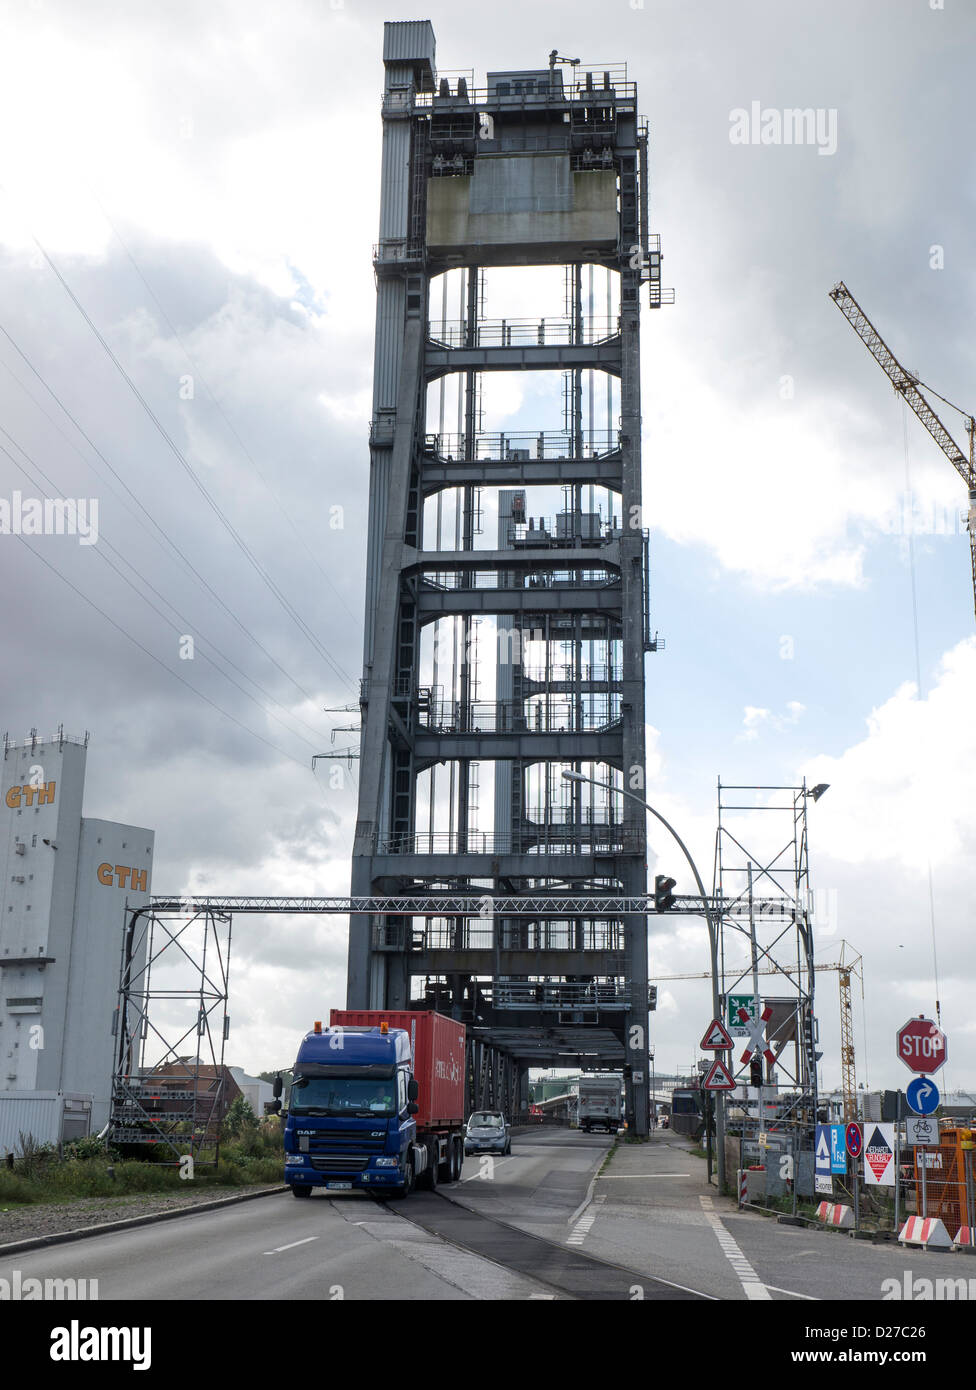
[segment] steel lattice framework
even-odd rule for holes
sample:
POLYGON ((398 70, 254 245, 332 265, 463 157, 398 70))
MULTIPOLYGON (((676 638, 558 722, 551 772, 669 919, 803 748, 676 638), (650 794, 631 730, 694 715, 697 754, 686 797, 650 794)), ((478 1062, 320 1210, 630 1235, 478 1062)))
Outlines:
POLYGON ((771 1084, 776 1073, 795 1090, 797 1115, 812 1121, 817 1109, 817 1027, 814 1012, 814 925, 817 918, 825 931, 837 929, 828 912, 816 913, 810 881, 806 803, 824 793, 825 785, 808 790, 805 782, 799 787, 723 785, 719 779, 714 892, 719 920, 720 993, 723 1000, 736 995, 753 995, 759 1007, 759 973, 776 977, 763 988, 762 1001, 770 1015, 764 1029, 768 1052, 766 1063, 754 1050, 747 1063, 748 1038, 740 1058, 737 1048, 730 1054, 738 1080, 750 1085, 752 1064, 760 1066, 762 1085, 771 1084), (749 953, 747 965, 727 967, 726 943, 738 963, 746 945, 749 953))
POLYGON ((497 983, 543 981, 579 999, 584 984, 615 1007, 565 1020, 591 1028, 597 1054, 624 1066, 632 1119, 647 1130, 647 1030, 646 847, 644 814, 611 790, 644 775, 644 657, 656 647, 649 624, 647 532, 641 520, 640 289, 647 285, 652 308, 671 299, 660 287, 660 246, 648 231, 647 129, 625 68, 562 67, 554 49, 547 68, 489 74, 485 85, 437 76, 429 21, 386 23, 380 228, 374 254, 377 295, 358 818, 353 851, 347 1002, 350 1008, 437 1008, 477 1028, 516 1062, 515 1096, 548 1033, 549 1016, 512 1013, 514 994, 497 983), (563 429, 542 421, 514 437, 482 428, 479 386, 484 372, 562 373, 563 429), (539 277, 526 280, 526 306, 513 321, 486 317, 486 285, 496 268, 562 266, 566 290, 562 319, 533 301, 539 277), (561 795, 560 768, 598 768, 610 800, 597 808, 578 788, 561 795), (490 834, 477 824, 478 768, 490 764, 494 826, 490 834), (477 622, 489 622, 510 647, 490 660, 474 641, 477 622), (443 390, 456 392, 457 429, 445 431, 443 390), (498 517, 495 544, 478 544, 482 516, 498 517), (605 283, 609 312, 594 313, 594 275, 605 283), (442 394, 439 428, 427 416, 433 382, 442 394), (532 515, 551 506, 544 488, 563 490, 555 515, 532 515), (441 530, 441 502, 454 509, 453 537, 441 530), (608 401, 604 420, 593 405, 597 376, 608 401), (457 289, 457 319, 447 324, 448 288, 457 289), (558 943, 545 918, 571 924, 558 943), (540 878, 564 889, 541 894, 540 878), (451 660, 437 654, 450 637, 451 660), (480 505, 487 488, 498 504, 480 505))

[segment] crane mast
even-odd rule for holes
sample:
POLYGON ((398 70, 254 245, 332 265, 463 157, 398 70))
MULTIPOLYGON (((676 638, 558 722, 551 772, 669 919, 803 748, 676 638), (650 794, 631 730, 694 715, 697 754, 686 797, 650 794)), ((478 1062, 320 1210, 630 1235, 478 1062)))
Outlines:
POLYGON ((968 459, 922 393, 919 379, 900 364, 866 314, 843 282, 839 282, 830 292, 830 296, 886 374, 897 392, 902 396, 959 473, 967 486, 969 497, 968 527, 970 539, 974 605, 976 611, 976 421, 971 415, 966 417, 970 448, 968 459))

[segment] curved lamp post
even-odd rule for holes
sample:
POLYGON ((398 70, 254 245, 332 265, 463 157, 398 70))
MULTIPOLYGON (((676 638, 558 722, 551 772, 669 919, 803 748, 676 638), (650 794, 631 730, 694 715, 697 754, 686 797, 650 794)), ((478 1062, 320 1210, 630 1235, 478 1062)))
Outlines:
MULTIPOLYGON (((718 931, 711 904, 692 856, 673 826, 652 806, 634 793, 570 770, 563 770, 562 777, 566 780, 589 783, 612 793, 616 793, 635 801, 664 825, 681 849, 692 871, 701 900, 708 929, 712 984, 712 1003, 714 1017, 718 1018, 722 1016, 718 974, 718 931)), ((724 1131, 724 1097, 721 1092, 715 1092, 715 1131, 717 1154, 717 1176, 719 1191, 724 1192, 726 1184, 726 1173, 724 1131)))

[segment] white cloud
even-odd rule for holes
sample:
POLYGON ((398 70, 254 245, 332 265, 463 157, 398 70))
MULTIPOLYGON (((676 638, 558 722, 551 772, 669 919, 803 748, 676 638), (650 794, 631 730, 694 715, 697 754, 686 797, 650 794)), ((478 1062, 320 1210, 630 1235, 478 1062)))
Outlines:
POLYGON ((976 704, 976 638, 968 638, 946 653, 940 662, 931 691, 920 701, 914 683, 905 683, 867 718, 867 737, 836 757, 820 756, 806 765, 807 783, 829 782, 830 792, 817 807, 817 843, 822 849, 841 862, 863 865, 884 863, 950 865, 971 853, 976 842, 972 806, 972 789, 976 782, 976 728, 972 717, 976 704))

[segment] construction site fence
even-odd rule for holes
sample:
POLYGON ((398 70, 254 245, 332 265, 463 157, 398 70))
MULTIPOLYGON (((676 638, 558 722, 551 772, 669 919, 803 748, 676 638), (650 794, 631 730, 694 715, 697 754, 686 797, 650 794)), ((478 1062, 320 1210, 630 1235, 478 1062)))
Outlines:
MULTIPOLYGON (((962 1230, 964 1241, 972 1246, 976 1223, 976 1142, 973 1129, 936 1124, 932 1145, 918 1148, 907 1142, 904 1125, 896 1125, 894 1153, 881 1185, 865 1179, 866 1155, 847 1160, 847 1173, 830 1175, 829 1186, 817 1172, 815 1156, 816 1128, 808 1124, 781 1122, 762 1130, 755 1120, 730 1126, 726 1134, 726 1168, 731 1181, 737 1172, 758 1175, 748 1180, 749 1205, 803 1216, 822 1202, 849 1205, 855 1214, 857 1228, 870 1232, 896 1234, 911 1215, 940 1219, 952 1240, 962 1230)), ((868 1121, 861 1126, 865 1145, 869 1142, 874 1122, 868 1121)))

